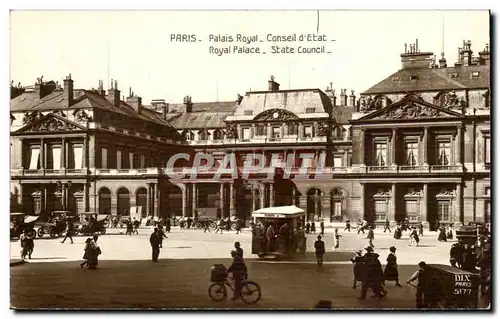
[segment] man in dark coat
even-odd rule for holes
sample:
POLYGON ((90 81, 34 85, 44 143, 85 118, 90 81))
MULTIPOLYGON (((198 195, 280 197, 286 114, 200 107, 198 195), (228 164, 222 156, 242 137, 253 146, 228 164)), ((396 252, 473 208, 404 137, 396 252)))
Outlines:
POLYGON ((425 266, 426 268, 426 263, 422 261, 417 265, 419 265, 419 269, 413 274, 407 282, 408 284, 418 279, 418 281, 416 293, 416 307, 419 308, 423 308, 425 307, 424 300, 424 293, 426 289, 426 273, 425 266))
POLYGON ((391 233, 390 224, 389 220, 387 218, 385 222, 384 233, 385 233, 388 229, 390 234, 391 233))
POLYGON ((424 227, 422 222, 419 222, 418 227, 417 225, 418 229, 418 234, 419 236, 423 236, 423 233, 424 227))
POLYGON ((233 258, 233 264, 228 268, 227 272, 233 274, 233 278, 235 286, 234 293, 232 300, 236 300, 240 298, 242 288, 243 284, 243 281, 248 279, 248 273, 247 268, 242 257, 236 251, 232 251, 231 254, 233 258))
POLYGON ((358 299, 362 300, 366 298, 368 288, 371 288, 374 293, 374 297, 383 298, 386 294, 385 290, 382 288, 383 278, 383 272, 381 264, 378 259, 379 255, 373 252, 373 248, 370 246, 364 249, 368 252, 363 256, 365 264, 364 274, 362 286, 362 291, 361 295, 358 299))
POLYGON ((243 257, 243 253, 244 255, 243 248, 242 250, 240 242, 235 242, 234 247, 235 247, 235 251, 239 254, 242 259, 243 257))
POLYGON ((320 235, 323 236, 324 236, 324 232, 325 228, 324 223, 322 220, 320 223, 320 235))
POLYGON ((69 222, 71 221, 66 221, 66 231, 65 236, 62 242, 60 243, 64 243, 67 238, 69 238, 71 240, 71 244, 73 244, 72 234, 73 232, 73 225, 69 222))
POLYGON ((353 289, 356 289, 356 285, 358 281, 363 281, 364 275, 364 258, 362 255, 362 251, 358 250, 355 257, 351 258, 351 262, 353 263, 353 274, 354 278, 353 279, 353 289))
POLYGON ((462 268, 462 262, 464 250, 463 245, 459 243, 455 243, 451 246, 450 251, 450 264, 454 267, 458 268, 462 268))
POLYGON ((374 237, 374 232, 372 227, 370 226, 369 225, 369 230, 368 232, 367 239, 369 239, 369 246, 373 248, 374 247, 373 243, 374 237))
POLYGON ((346 230, 350 232, 351 225, 350 224, 350 219, 347 219, 345 222, 345 227, 344 231, 346 231, 346 230))
POLYGON ((323 257, 325 253, 325 245, 323 241, 321 240, 322 238, 320 234, 317 238, 317 240, 315 243, 314 248, 315 246, 315 251, 318 268, 321 268, 323 263, 323 257))
POLYGON ((154 228, 154 232, 151 234, 150 238, 150 242, 152 249, 152 261, 154 262, 158 262, 159 253, 160 253, 161 236, 158 231, 158 228, 154 228))

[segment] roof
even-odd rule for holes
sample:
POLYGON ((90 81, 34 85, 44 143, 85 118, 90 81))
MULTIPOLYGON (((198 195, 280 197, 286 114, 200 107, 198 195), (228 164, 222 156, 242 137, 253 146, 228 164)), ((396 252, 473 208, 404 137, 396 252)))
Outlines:
POLYGON ((361 94, 373 94, 394 93, 415 91, 450 90, 490 88, 490 67, 486 65, 473 65, 467 66, 440 68, 404 69, 398 71, 370 88, 361 94), (472 72, 479 72, 479 76, 474 78, 472 76, 472 72), (413 80, 409 78, 417 74, 419 79, 413 80))
POLYGON ((247 92, 243 100, 234 113, 235 116, 244 116, 246 111, 252 110, 254 116, 257 115, 266 110, 273 109, 284 109, 295 114, 309 113, 309 109, 314 108, 314 113, 328 113, 331 108, 331 101, 325 93, 318 89, 301 89, 299 90, 260 91, 254 92, 247 92))
POLYGON ((290 218, 298 216, 304 216, 305 212, 304 210, 294 205, 286 206, 272 207, 262 208, 252 213, 252 217, 264 217, 285 218, 290 218))
POLYGON ((191 107, 191 112, 185 112, 185 104, 169 104, 169 113, 167 116, 169 122, 175 129, 194 128, 221 128, 226 126, 224 121, 227 116, 233 114, 236 108, 236 102, 232 101, 223 101, 221 102, 207 102, 193 103, 191 107))
POLYGON ((334 118, 336 123, 343 124, 347 124, 352 117, 352 113, 354 112, 354 108, 353 107, 341 106, 334 106, 332 110, 332 115, 334 118))

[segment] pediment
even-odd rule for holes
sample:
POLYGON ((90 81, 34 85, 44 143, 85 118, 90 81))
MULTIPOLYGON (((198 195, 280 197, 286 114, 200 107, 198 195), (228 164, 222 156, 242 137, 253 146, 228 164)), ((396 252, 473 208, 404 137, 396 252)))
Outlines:
POLYGON ((297 120, 298 116, 292 112, 282 109, 271 109, 263 111, 254 117, 254 120, 263 121, 278 121, 297 120))
POLYGON ((368 121, 391 120, 404 120, 433 119, 440 118, 444 119, 449 118, 462 118, 463 114, 428 103, 422 100, 411 97, 402 100, 396 103, 379 110, 366 115, 355 121, 368 121))
POLYGON ((25 125, 15 132, 23 133, 32 132, 60 132, 77 131, 86 130, 86 127, 80 125, 71 121, 66 118, 59 115, 55 113, 51 113, 44 116, 27 114, 25 117, 25 125))

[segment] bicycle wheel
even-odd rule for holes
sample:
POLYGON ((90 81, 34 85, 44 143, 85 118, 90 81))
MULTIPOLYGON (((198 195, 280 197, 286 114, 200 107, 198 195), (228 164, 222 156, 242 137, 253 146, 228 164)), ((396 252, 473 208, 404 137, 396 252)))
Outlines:
POLYGON ((261 290, 260 286, 256 283, 251 281, 247 281, 243 283, 243 285, 241 293, 241 298, 244 303, 249 304, 254 304, 258 302, 260 300, 261 296, 261 290))
POLYGON ((216 301, 220 301, 224 300, 227 296, 227 290, 224 284, 225 283, 217 282, 211 284, 208 289, 208 293, 212 300, 216 301))

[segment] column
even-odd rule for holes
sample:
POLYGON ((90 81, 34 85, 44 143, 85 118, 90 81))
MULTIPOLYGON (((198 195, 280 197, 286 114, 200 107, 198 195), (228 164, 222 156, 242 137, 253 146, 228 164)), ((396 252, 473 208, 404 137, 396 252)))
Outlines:
POLYGON ((282 136, 283 137, 288 135, 288 127, 287 123, 283 123, 282 126, 283 127, 282 136))
POLYGON ((157 183, 153 183, 152 185, 153 193, 152 191, 153 197, 154 215, 154 217, 158 217, 159 210, 159 206, 158 204, 159 198, 158 194, 159 188, 157 183))
POLYGON ((423 146, 423 159, 424 161, 423 166, 429 167, 428 160, 428 127, 424 127, 423 146))
POLYGON ((252 187, 251 191, 252 201, 252 211, 255 211, 256 209, 256 200, 255 195, 256 191, 255 193, 255 188, 252 187))
POLYGON ((146 209, 146 216, 150 216, 150 208, 151 192, 151 188, 150 183, 147 183, 147 192, 146 209))
POLYGON ((395 221, 396 209, 396 188, 396 184, 394 183, 392 184, 391 195, 391 203, 392 201, 391 209, 389 213, 388 220, 391 222, 395 221))
POLYGON ((87 154, 88 140, 88 136, 85 136, 83 142, 83 148, 82 152, 83 160, 83 168, 88 168, 88 158, 87 154))
POLYGON ((292 188, 292 205, 296 205, 296 188, 294 188, 296 187, 292 188))
POLYGON ((462 221, 463 223, 462 204, 462 184, 461 182, 457 184, 456 199, 456 211, 454 215, 454 228, 456 229, 461 226, 462 221))
POLYGON ((183 184, 182 191, 182 216, 185 217, 187 216, 187 184, 183 184))
POLYGON ((195 183, 193 183, 192 186, 192 216, 196 215, 195 214, 195 210, 197 209, 197 188, 195 183))
POLYGON ((84 185, 83 192, 83 202, 84 210, 85 212, 89 211, 88 206, 88 185, 87 181, 85 181, 83 187, 84 185))
POLYGON ((360 152, 359 156, 360 160, 360 166, 365 166, 365 129, 361 129, 360 134, 359 152, 360 152))
POLYGON ((268 139, 272 137, 272 131, 271 126, 268 122, 267 127, 267 137, 268 139))
POLYGON ((321 213, 322 203, 321 192, 318 188, 317 192, 316 201, 316 207, 315 214, 318 221, 322 216, 322 211, 321 213))
POLYGON ((229 217, 235 215, 235 195, 234 182, 230 182, 230 213, 229 217))
POLYGON ((221 217, 224 217, 224 183, 220 183, 220 207, 221 217))
POLYGON ((274 183, 269 183, 269 191, 270 205, 268 206, 273 207, 275 206, 274 186, 274 183))
POLYGON ((462 148, 462 130, 463 130, 461 126, 458 126, 457 129, 456 149, 455 161, 455 165, 460 166, 462 166, 461 152, 462 148))
POLYGON ((18 188, 19 190, 18 199, 19 208, 22 212, 23 210, 23 184, 21 183, 19 183, 19 187, 18 188))
POLYGON ((397 166, 396 160, 397 142, 397 132, 395 128, 393 128, 392 131, 391 150, 391 166, 397 166))
POLYGON ((428 229, 429 224, 427 220, 428 208, 428 185, 429 184, 425 183, 423 185, 423 194, 421 210, 421 216, 420 220, 426 229, 427 227, 428 229))
POLYGON ((360 185, 360 214, 362 219, 365 219, 365 185, 366 184, 362 183, 360 185))
POLYGON ((64 164, 65 162, 64 166, 66 169, 69 165, 69 155, 68 157, 69 150, 69 146, 70 144, 66 142, 64 145, 64 164))
MULTIPOLYGON (((88 154, 89 166, 91 169, 96 167, 95 162, 96 157, 96 153, 95 136, 89 136, 88 149, 88 154)), ((102 164, 102 160, 101 158, 101 162, 102 164)), ((108 152, 110 151, 109 149, 108 152)))
POLYGON ((255 137, 256 133, 255 130, 256 132, 256 128, 255 124, 251 124, 250 135, 251 138, 253 139, 255 137))
POLYGON ((65 169, 66 167, 65 155, 66 149, 66 139, 64 138, 62 138, 61 145, 61 150, 60 157, 61 155, 60 163, 62 169, 65 169))
POLYGON ((45 150, 46 145, 44 139, 42 137, 41 141, 40 150, 40 168, 43 169, 45 168, 45 165, 46 161, 45 159, 46 149, 45 150))
POLYGON ((260 208, 264 208, 265 206, 265 185, 266 184, 262 183, 258 186, 260 187, 260 208))
POLYGON ((159 184, 160 183, 156 184, 155 203, 155 216, 157 216, 159 218, 161 215, 161 211, 162 209, 161 204, 162 200, 161 188, 159 184))
POLYGON ((300 122, 299 121, 298 128, 298 134, 297 134, 299 139, 303 138, 304 133, 303 124, 300 122))
POLYGON ((344 167, 348 167, 348 156, 349 150, 347 149, 344 150, 343 166, 344 167))
POLYGON ((47 189, 48 185, 45 185, 45 187, 43 191, 43 209, 46 214, 47 212, 47 206, 48 194, 47 189))

